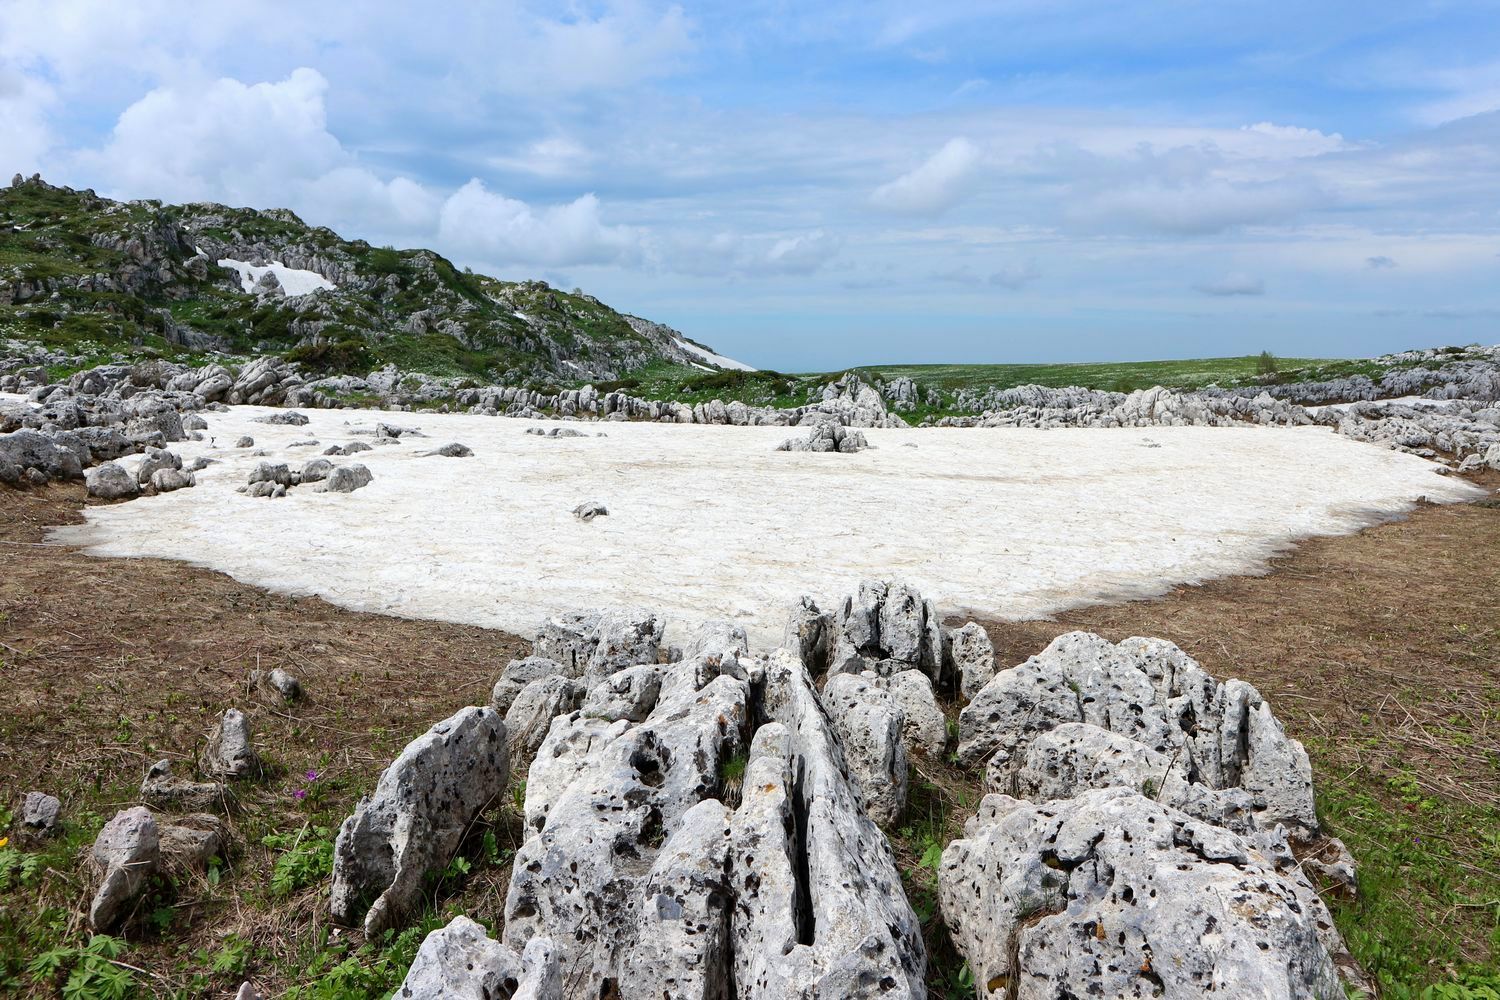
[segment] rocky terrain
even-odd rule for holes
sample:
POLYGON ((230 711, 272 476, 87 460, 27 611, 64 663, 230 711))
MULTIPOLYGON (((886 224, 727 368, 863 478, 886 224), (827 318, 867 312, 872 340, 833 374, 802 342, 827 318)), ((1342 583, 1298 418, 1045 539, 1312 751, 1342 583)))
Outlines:
MULTIPOLYGON (((568 612, 541 622, 528 655, 500 668, 485 703, 464 708, 407 744, 339 828, 321 901, 335 922, 373 938, 410 927, 469 832, 516 789, 525 823, 503 901, 451 919, 421 942, 397 995, 418 998, 927 997, 931 956, 881 823, 895 820, 918 770, 953 753, 962 767, 987 771, 991 792, 941 858, 941 917, 984 999, 1065 996, 1084 981, 1102 984, 1105 996, 1261 995, 1334 999, 1361 982, 1316 888, 1356 886, 1354 859, 1319 830, 1307 757, 1250 684, 1215 680, 1171 642, 1068 633, 1019 666, 1001 666, 976 625, 950 629, 919 591, 898 582, 871 581, 827 611, 805 597, 790 610, 779 649, 752 651, 741 628, 712 621, 669 645, 659 616, 645 609, 568 612), (952 735, 936 701, 973 692, 952 735)), ((248 714, 228 705, 218 712, 192 776, 175 776, 165 759, 147 774, 139 800, 102 825, 89 856, 87 921, 96 933, 135 934, 149 895, 215 867, 237 849, 226 817, 265 774, 248 714)), ((64 821, 57 799, 40 790, 26 797, 22 822, 28 843, 44 843, 64 821)), ((245 680, 293 699, 316 696, 283 671, 245 680)))
POLYGON ((459 269, 436 252, 375 247, 305 223, 287 209, 238 209, 216 204, 165 205, 154 201, 120 202, 18 176, 0 192, 0 331, 38 339, 69 354, 101 358, 117 352, 181 355, 208 352, 242 357, 285 356, 316 372, 365 372, 389 360, 409 369, 465 377, 497 377, 512 383, 607 379, 656 361, 712 371, 714 355, 665 326, 619 313, 581 291, 565 292, 539 282, 507 282, 459 269))

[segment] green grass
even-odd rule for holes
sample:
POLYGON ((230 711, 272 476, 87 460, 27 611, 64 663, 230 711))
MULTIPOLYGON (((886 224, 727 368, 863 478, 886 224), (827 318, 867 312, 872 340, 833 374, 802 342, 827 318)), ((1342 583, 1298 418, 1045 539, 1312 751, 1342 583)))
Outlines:
MULTIPOLYGON (((1367 773, 1349 773, 1331 779, 1322 767, 1318 795, 1320 818, 1328 834, 1342 838, 1358 862, 1359 890, 1358 900, 1327 900, 1351 953, 1376 982, 1385 1000, 1438 997, 1456 999, 1497 997, 1500 988, 1500 969, 1487 960, 1474 961, 1463 948, 1487 937, 1491 954, 1500 954, 1500 812, 1424 794, 1412 774, 1398 774, 1382 780, 1367 773)), ((1320 749, 1314 742, 1308 749, 1317 756, 1320 749)))
MULTIPOLYGON (((1252 356, 1156 361, 1051 364, 901 365, 878 365, 852 369, 868 382, 878 378, 888 382, 901 376, 948 394, 960 390, 982 391, 988 388, 1004 389, 1029 384, 1056 387, 1076 386, 1113 391, 1130 391, 1159 385, 1170 388, 1193 389, 1216 383, 1222 386, 1256 383, 1260 357, 1252 356)), ((1276 359, 1283 372, 1331 363, 1316 359, 1276 359)))

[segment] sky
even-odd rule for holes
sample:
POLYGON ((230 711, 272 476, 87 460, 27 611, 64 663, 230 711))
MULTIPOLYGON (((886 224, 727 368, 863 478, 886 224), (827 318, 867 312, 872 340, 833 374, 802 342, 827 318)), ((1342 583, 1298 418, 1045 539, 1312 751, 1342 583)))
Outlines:
POLYGON ((0 173, 22 172, 110 196, 291 208, 307 221, 378 244, 432 248, 480 272, 579 288, 757 366, 802 372, 862 364, 1127 360, 1272 352, 1287 357, 1344 357, 1452 343, 1500 343, 1500 2, 1076 2, 1065 0, 685 4, 457 2, 188 4, 166 0, 0 0, 0 173))

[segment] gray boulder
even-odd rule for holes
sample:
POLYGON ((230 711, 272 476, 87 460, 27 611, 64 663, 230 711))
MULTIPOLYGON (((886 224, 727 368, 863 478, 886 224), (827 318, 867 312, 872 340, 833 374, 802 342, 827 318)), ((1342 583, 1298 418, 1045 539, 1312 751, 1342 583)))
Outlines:
POLYGON ((281 668, 274 668, 267 674, 266 681, 284 700, 291 701, 296 700, 302 696, 302 688, 298 679, 281 668))
POLYGON ((336 921, 351 926, 361 922, 367 936, 400 924, 420 899, 427 874, 442 869, 480 811, 503 793, 510 774, 505 727, 498 714, 487 708, 469 707, 438 724, 408 745, 382 775, 372 796, 361 799, 353 814, 342 824, 335 845, 331 911, 336 921))
POLYGON ((24 830, 33 837, 40 838, 48 837, 56 833, 61 807, 60 800, 51 795, 34 791, 27 793, 23 806, 21 823, 24 830))
POLYGON ((353 465, 336 467, 329 473, 323 485, 327 492, 350 493, 369 484, 374 479, 369 469, 362 463, 353 465))
POLYGON ((939 686, 943 681, 943 640, 941 620, 933 604, 912 588, 899 582, 867 580, 860 584, 858 594, 845 598, 834 617, 828 671, 832 673, 872 671, 883 676, 907 669, 922 669, 939 686))
POLYGON ((464 916, 457 916, 444 927, 430 932, 423 942, 396 996, 405 1000, 563 1000, 562 981, 555 949, 546 937, 532 938, 521 955, 489 937, 483 926, 464 916))
POLYGON ((148 772, 141 787, 141 800, 160 808, 199 811, 229 808, 233 803, 233 797, 221 782, 198 782, 172 775, 170 760, 162 759, 155 763, 148 772))
POLYGON ((150 485, 159 493, 173 492, 180 489, 189 488, 196 486, 196 480, 193 474, 179 469, 169 468, 157 469, 151 476, 150 485))
POLYGON ((243 449, 254 447, 255 442, 252 436, 240 436, 235 443, 235 447, 243 449))
POLYGON ((469 447, 459 443, 449 443, 437 449, 429 454, 444 457, 472 457, 473 451, 469 447))
POLYGON ((200 765, 204 773, 226 778, 243 778, 259 773, 260 763, 254 747, 248 718, 238 709, 230 708, 224 712, 211 732, 200 765))
POLYGON ((175 819, 172 823, 159 826, 159 840, 163 867, 172 874, 193 874, 207 871, 215 857, 223 857, 229 843, 227 832, 224 825, 215 815, 199 813, 175 819))
POLYGON ((942 760, 946 751, 948 736, 946 717, 937 703, 930 679, 920 670, 904 670, 877 681, 885 688, 903 716, 902 739, 909 758, 920 757, 936 762, 942 760))
POLYGON ((996 666, 993 645, 986 632, 978 623, 970 622, 960 628, 948 631, 945 652, 949 668, 958 681, 960 693, 965 702, 971 700, 996 674, 996 666))
POLYGON ((1053 997, 1070 995, 1084 982, 1099 996, 1190 998, 1210 992, 1227 996, 1272 996, 1296 1000, 1340 1000, 1345 996, 1334 962, 1321 940, 1318 924, 1327 915, 1312 908, 1292 855, 1270 856, 1253 842, 1124 789, 1086 791, 1074 799, 1035 805, 996 795, 987 796, 965 833, 944 851, 940 874, 940 902, 944 920, 984 996, 1053 997))
POLYGON ((271 425, 303 426, 309 423, 309 418, 295 410, 287 410, 255 418, 253 422, 271 425))
POLYGON ((830 645, 832 641, 834 627, 833 616, 821 611, 813 598, 803 595, 789 610, 782 645, 797 656, 813 676, 821 676, 827 669, 830 645))
POLYGON ((180 470, 182 466, 182 461, 180 456, 170 450, 154 448, 148 448, 143 459, 137 469, 136 477, 139 485, 144 486, 151 482, 154 474, 159 470, 167 469, 180 470))
POLYGON ((489 707, 503 717, 523 689, 532 682, 554 675, 577 677, 580 672, 576 668, 570 673, 560 662, 541 656, 532 656, 519 660, 511 660, 503 670, 492 690, 489 707))
POLYGON ((886 689, 880 686, 878 676, 869 672, 859 675, 844 673, 829 677, 820 698, 830 717, 841 744, 850 775, 859 790, 865 812, 881 827, 890 828, 898 821, 904 809, 908 787, 908 763, 903 740, 904 714, 886 689))
POLYGON ((659 697, 664 670, 661 666, 643 664, 622 669, 597 682, 589 690, 582 706, 584 716, 613 722, 621 719, 636 722, 644 721, 655 707, 659 697))
POLYGON ((576 518, 585 522, 593 520, 595 517, 608 515, 608 510, 602 503, 594 502, 585 502, 575 507, 572 512, 576 518))
POLYGON ((292 484, 292 475, 287 463, 275 463, 263 461, 257 463, 247 480, 248 484, 253 485, 262 482, 285 486, 292 484))
POLYGON ((1265 805, 1257 820, 1265 830, 1282 823, 1299 839, 1311 838, 1318 829, 1314 810, 1310 763, 1300 743, 1288 737, 1259 692, 1240 680, 1218 683, 1176 646, 1163 640, 1131 638, 1115 646, 1090 633, 1074 632, 1058 637, 1043 651, 1021 665, 999 672, 960 714, 959 759, 968 766, 987 762, 992 769, 1009 770, 1038 736, 1065 723, 1084 722, 1128 738, 1157 753, 1181 759, 1191 780, 1216 790, 1242 788, 1265 805))
POLYGON ((822 421, 813 425, 805 436, 786 439, 774 450, 785 452, 807 452, 851 454, 871 447, 861 431, 854 430, 837 423, 822 421))
POLYGON ((22 428, 8 434, 0 434, 0 469, 10 469, 4 479, 14 482, 27 470, 34 470, 47 479, 72 480, 83 477, 83 466, 89 458, 89 450, 77 436, 49 435, 36 430, 22 428), (59 438, 68 443, 59 443, 59 438))
POLYGON ((318 458, 306 462, 301 469, 301 482, 306 483, 320 482, 326 480, 335 466, 326 458, 318 458))
POLYGON ((562 674, 553 674, 530 682, 518 694, 505 715, 505 726, 511 754, 515 756, 530 757, 543 742, 554 718, 577 709, 584 692, 583 687, 562 674))
POLYGON ((87 492, 91 496, 107 500, 127 499, 138 495, 140 491, 139 483, 119 463, 107 462, 88 471, 87 478, 87 492))
POLYGON ((100 883, 91 903, 89 913, 90 926, 96 933, 108 933, 128 918, 159 864, 160 854, 158 830, 150 810, 140 805, 117 813, 101 830, 92 848, 91 859, 100 874, 100 883))

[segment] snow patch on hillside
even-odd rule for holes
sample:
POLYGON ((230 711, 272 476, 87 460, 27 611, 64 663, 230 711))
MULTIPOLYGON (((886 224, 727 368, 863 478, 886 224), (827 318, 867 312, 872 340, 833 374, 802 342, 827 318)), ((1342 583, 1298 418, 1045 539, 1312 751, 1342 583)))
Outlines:
POLYGON ((702 348, 682 338, 674 338, 675 345, 711 365, 720 369, 744 371, 757 371, 754 367, 744 363, 715 353, 702 348))
POLYGON ((263 274, 268 271, 273 272, 287 296, 299 296, 322 290, 333 290, 336 286, 321 275, 313 271, 287 267, 274 261, 267 266, 259 266, 230 258, 222 258, 217 263, 221 266, 235 270, 240 276, 242 288, 245 292, 252 292, 263 274))

